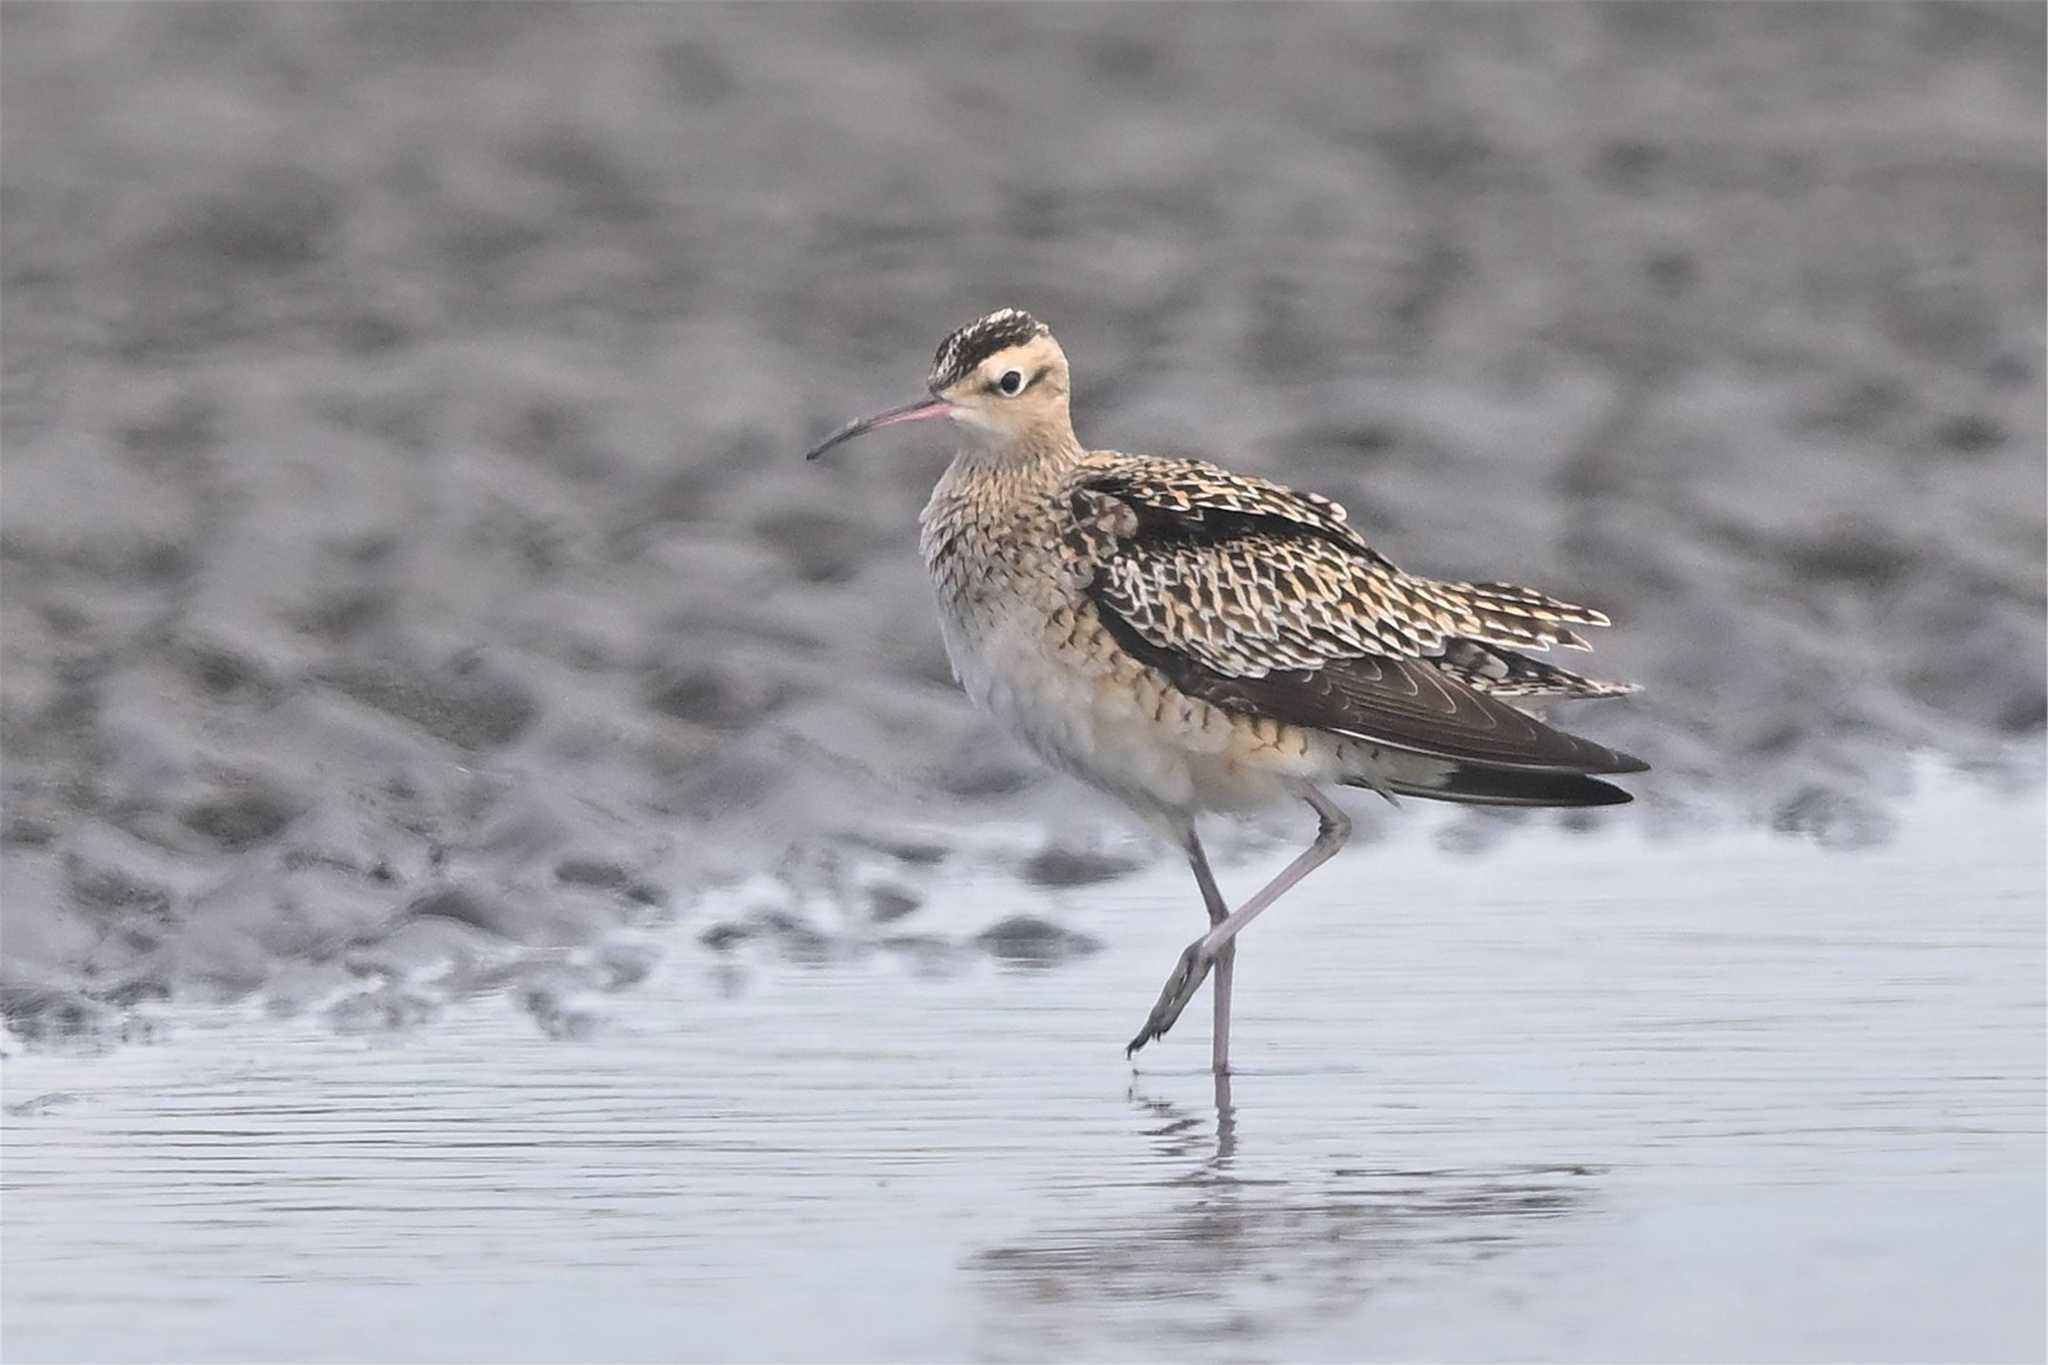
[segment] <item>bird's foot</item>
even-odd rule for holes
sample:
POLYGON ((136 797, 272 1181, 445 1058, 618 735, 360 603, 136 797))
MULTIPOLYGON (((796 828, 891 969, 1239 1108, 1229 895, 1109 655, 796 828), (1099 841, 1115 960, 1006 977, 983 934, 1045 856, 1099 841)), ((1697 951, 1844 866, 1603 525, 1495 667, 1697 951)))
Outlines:
POLYGON ((1203 940, 1196 940, 1183 952, 1142 1028, 1127 1046, 1127 1058, 1150 1042, 1166 1034, 1174 1024, 1209 972, 1214 960, 1213 955, 1205 950, 1203 940))

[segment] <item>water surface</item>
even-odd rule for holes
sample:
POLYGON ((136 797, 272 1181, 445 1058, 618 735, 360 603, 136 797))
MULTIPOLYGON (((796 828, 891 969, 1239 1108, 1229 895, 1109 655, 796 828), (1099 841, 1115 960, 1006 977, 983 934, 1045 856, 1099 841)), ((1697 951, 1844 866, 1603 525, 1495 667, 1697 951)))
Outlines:
MULTIPOLYGON (((1171 867, 1066 895, 1061 919, 1101 939, 1103 951, 1047 969, 961 954, 850 953, 733 976, 684 953, 566 1038, 496 997, 409 1030, 356 1038, 239 1011, 167 1016, 158 1042, 92 1057, 20 1050, 5 1060, 5 1352, 8 1360, 668 1359, 2039 1359, 2043 1353, 2043 805, 1937 779, 1888 847, 1841 854, 1747 830, 1659 846, 1634 833, 1527 833, 1476 859, 1413 837, 1348 853, 1247 934, 1240 960, 1236 1079, 1220 1094, 1207 1074, 1204 1004, 1132 1069, 1119 1052, 1201 914, 1171 867)), ((944 882, 932 908, 971 925, 1042 897, 985 873, 944 882)), ((1223 874, 1239 894, 1288 856, 1277 850, 1223 874)))

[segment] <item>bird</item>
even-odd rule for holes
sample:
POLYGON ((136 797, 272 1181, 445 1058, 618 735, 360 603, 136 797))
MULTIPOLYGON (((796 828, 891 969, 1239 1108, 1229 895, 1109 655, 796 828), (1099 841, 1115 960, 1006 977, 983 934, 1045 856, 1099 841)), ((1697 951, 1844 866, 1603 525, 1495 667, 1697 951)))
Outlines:
POLYGON ((1004 307, 948 335, 936 349, 925 396, 839 427, 805 453, 810 461, 869 432, 914 422, 949 421, 959 443, 920 517, 920 553, 934 583, 945 650, 962 689, 1047 764, 1115 798, 1187 857, 1210 927, 1183 951, 1125 1056, 1166 1035, 1207 977, 1214 976, 1211 1070, 1227 1076, 1236 940, 1243 929, 1344 845, 1352 823, 1327 789, 1352 786, 1382 795, 1494 806, 1587 807, 1626 803, 1632 796, 1602 777, 1648 770, 1644 761, 1552 726, 1516 704, 1527 699, 1615 697, 1638 689, 1579 675, 1540 657, 1553 648, 1590 649, 1576 628, 1608 626, 1606 615, 1512 583, 1448 581, 1407 573, 1371 547, 1335 500, 1199 460, 1085 449, 1071 426, 1071 367, 1052 330, 1026 311, 1004 307), (1196 829, 1197 816, 1245 813, 1299 800, 1314 810, 1319 826, 1311 846, 1235 909, 1220 892, 1196 829))

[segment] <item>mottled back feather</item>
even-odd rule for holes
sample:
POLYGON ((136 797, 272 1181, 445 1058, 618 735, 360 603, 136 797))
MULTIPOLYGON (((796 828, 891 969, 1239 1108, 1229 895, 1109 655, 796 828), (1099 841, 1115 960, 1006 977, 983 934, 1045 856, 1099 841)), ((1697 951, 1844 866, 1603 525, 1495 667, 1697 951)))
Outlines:
POLYGON ((1588 679, 1515 651, 1587 646, 1571 625, 1606 625, 1604 615, 1513 584, 1444 582, 1405 574, 1366 544, 1334 501, 1201 463, 1096 452, 1077 467, 1067 492, 1074 521, 1062 547, 1103 619, 1124 646, 1191 694, 1231 712, 1259 715, 1398 748, 1490 765, 1569 773, 1626 772, 1644 768, 1640 761, 1549 727, 1498 696, 1611 696, 1633 689, 1588 679))

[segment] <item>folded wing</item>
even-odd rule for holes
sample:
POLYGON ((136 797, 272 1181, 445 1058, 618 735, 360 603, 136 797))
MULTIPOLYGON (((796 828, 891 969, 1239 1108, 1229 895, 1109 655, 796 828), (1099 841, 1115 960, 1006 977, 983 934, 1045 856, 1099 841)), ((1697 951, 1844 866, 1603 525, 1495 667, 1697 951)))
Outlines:
POLYGON ((1084 469, 1069 493, 1076 526, 1064 547, 1106 624, 1123 644, 1186 691, 1226 710, 1267 717, 1416 753, 1519 770, 1580 774, 1639 771, 1641 761, 1550 727, 1500 698, 1504 696, 1604 696, 1632 689, 1585 678, 1517 651, 1588 647, 1572 627, 1606 625, 1603 615, 1514 585, 1443 582, 1404 574, 1365 544, 1335 502, 1200 463, 1110 456, 1084 469))

